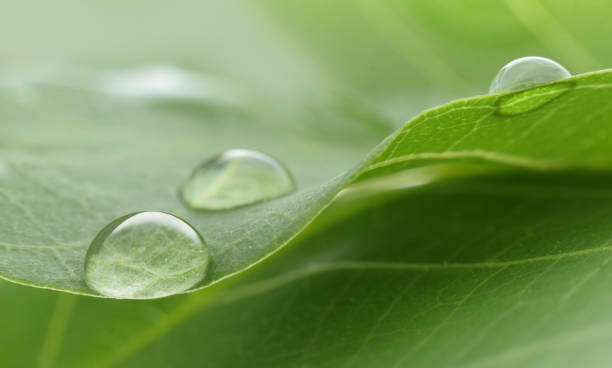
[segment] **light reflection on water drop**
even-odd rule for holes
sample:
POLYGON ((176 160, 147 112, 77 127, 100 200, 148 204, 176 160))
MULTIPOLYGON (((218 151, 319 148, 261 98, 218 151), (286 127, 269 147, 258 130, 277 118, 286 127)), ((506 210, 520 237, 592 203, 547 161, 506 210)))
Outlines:
POLYGON ((198 232, 190 224, 175 216, 161 212, 138 212, 121 217, 113 221, 101 230, 91 243, 86 255, 84 273, 86 282, 89 287, 103 295, 115 298, 142 299, 158 298, 183 292, 204 279, 209 260, 208 247, 198 232))
POLYGON ((541 57, 530 56, 521 58, 514 60, 507 64, 497 73, 490 87, 490 93, 497 93, 518 90, 533 87, 541 84, 558 80, 570 77, 571 75, 563 66, 552 60, 541 57))

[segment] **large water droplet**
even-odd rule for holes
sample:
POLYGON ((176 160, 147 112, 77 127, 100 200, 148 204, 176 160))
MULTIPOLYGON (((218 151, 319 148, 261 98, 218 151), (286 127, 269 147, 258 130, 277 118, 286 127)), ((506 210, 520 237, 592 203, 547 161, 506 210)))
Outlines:
POLYGON ((259 152, 243 149, 233 149, 224 152, 203 163, 195 169, 188 180, 181 189, 181 194, 184 201, 193 208, 214 210, 227 209, 249 204, 266 199, 275 198, 287 194, 295 189, 295 184, 292 176, 286 168, 280 162, 269 156, 259 152))
POLYGON ((552 60, 545 58, 544 57, 525 57, 514 60, 504 66, 496 75, 490 87, 490 93, 497 93, 518 90, 532 87, 540 84, 554 81, 570 77, 571 75, 563 66, 552 60))
POLYGON ((198 232, 190 225, 181 219, 172 215, 160 212, 137 212, 116 219, 101 230, 92 242, 86 256, 84 273, 87 286, 103 295, 116 298, 145 299, 164 297, 184 291, 204 279, 209 259, 208 247, 198 232))

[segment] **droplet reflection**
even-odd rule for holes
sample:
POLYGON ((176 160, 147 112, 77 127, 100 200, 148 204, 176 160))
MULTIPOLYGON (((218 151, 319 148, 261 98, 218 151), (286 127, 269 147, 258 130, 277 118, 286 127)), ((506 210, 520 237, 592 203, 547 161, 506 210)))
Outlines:
POLYGON ((243 149, 233 149, 224 152, 203 163, 195 169, 188 180, 182 187, 180 192, 183 199, 191 208, 213 210, 228 209, 282 196, 294 190, 295 184, 292 176, 285 166, 275 159, 260 152, 243 149))
POLYGON ((208 247, 198 232, 190 225, 181 219, 172 215, 160 212, 138 212, 121 217, 113 221, 101 230, 91 243, 86 256, 84 273, 86 282, 89 287, 103 295, 116 298, 145 299, 157 298, 175 294, 187 290, 204 278, 209 260, 208 247))
POLYGON ((571 75, 565 68, 556 62, 547 58, 530 56, 532 57, 525 57, 514 60, 507 64, 497 73, 490 87, 490 93, 497 93, 518 90, 533 87, 541 84, 558 80, 570 77, 571 75))

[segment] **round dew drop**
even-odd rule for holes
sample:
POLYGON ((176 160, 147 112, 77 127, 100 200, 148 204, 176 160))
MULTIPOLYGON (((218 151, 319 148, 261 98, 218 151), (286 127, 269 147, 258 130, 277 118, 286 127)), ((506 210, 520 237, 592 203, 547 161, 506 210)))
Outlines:
POLYGON ((571 75, 565 68, 556 62, 547 58, 531 56, 532 57, 525 57, 514 60, 507 64, 497 73, 490 87, 490 93, 497 93, 518 90, 533 87, 541 84, 558 80, 570 77, 571 75))
POLYGON ((295 182, 287 168, 277 160, 260 152, 244 149, 230 149, 208 160, 196 168, 180 190, 180 194, 185 203, 194 209, 217 210, 228 209, 254 203, 262 200, 276 198, 287 194, 295 190, 295 182))
POLYGON ((93 240, 87 252, 84 271, 85 281, 90 288, 105 296, 116 298, 139 299, 158 298, 183 292, 201 281, 205 276, 210 257, 207 245, 200 235, 190 224, 175 216, 161 212, 137 212, 116 219, 101 230, 93 240))

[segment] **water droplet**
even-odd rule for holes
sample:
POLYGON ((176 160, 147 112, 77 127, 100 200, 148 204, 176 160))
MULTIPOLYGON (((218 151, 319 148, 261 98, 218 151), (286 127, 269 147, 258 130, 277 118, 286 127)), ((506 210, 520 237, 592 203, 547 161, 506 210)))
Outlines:
POLYGON ((160 212, 137 212, 116 219, 101 230, 93 240, 86 255, 84 273, 87 286, 103 295, 116 298, 145 299, 157 298, 175 294, 186 290, 199 282, 204 278, 209 260, 208 247, 198 232, 190 224, 175 216, 160 212))
POLYGON ((570 77, 571 75, 563 66, 552 60, 541 57, 524 57, 512 61, 504 66, 496 75, 490 87, 490 93, 497 93, 518 90, 533 87, 540 84, 554 81, 570 77))
POLYGON ((193 208, 215 210, 231 208, 254 203, 262 200, 274 198, 287 194, 295 189, 295 184, 292 176, 283 164, 271 157, 259 152, 243 149, 233 149, 224 152, 203 163, 195 169, 188 180, 181 189, 181 195, 184 201, 193 208))

